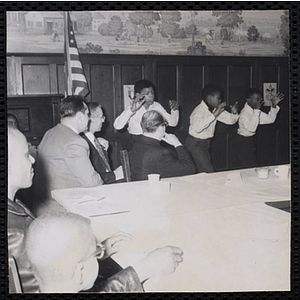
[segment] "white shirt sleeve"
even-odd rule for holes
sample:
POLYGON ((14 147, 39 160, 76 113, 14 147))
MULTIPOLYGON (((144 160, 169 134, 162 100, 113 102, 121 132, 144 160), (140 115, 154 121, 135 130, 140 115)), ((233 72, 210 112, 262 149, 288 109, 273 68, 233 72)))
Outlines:
POLYGON ((279 106, 276 106, 276 108, 271 107, 271 108, 268 114, 261 112, 259 120, 259 124, 270 124, 275 122, 277 114, 279 112, 280 108, 279 106))
POLYGON ((155 101, 155 105, 154 109, 160 112, 167 121, 170 124, 168 125, 174 127, 178 124, 179 118, 179 110, 171 110, 171 114, 168 113, 163 107, 160 103, 156 102, 155 101))
POLYGON ((234 114, 230 113, 227 111, 223 111, 216 119, 219 121, 228 125, 232 125, 236 123, 239 118, 239 116, 238 114, 234 114))
POLYGON ((136 113, 134 112, 132 112, 130 107, 125 110, 115 119, 114 123, 114 127, 116 130, 120 130, 125 127, 125 126, 133 115, 136 113))

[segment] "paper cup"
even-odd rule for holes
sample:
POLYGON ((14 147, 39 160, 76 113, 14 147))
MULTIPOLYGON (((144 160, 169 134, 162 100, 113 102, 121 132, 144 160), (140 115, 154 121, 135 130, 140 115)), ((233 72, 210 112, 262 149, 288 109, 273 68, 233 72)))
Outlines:
POLYGON ((160 178, 160 174, 149 174, 148 176, 148 180, 151 182, 159 182, 160 178))
POLYGON ((267 167, 263 167, 261 168, 256 168, 255 171, 257 174, 258 178, 263 179, 267 179, 269 176, 269 172, 271 170, 267 167))

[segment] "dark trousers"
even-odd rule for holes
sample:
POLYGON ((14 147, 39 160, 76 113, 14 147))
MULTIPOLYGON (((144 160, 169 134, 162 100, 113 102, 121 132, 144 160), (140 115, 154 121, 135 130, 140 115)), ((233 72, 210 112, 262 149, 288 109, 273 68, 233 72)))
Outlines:
POLYGON ((256 148, 255 143, 254 136, 249 137, 245 137, 238 134, 236 136, 236 148, 235 146, 236 151, 236 155, 239 165, 239 167, 243 168, 247 168, 258 167, 259 163, 256 154, 256 148))
POLYGON ((210 145, 211 139, 201 139, 195 138, 189 135, 186 140, 185 146, 186 146, 192 157, 196 168, 196 171, 199 173, 204 172, 209 173, 214 172, 214 168, 211 163, 210 160, 211 159, 210 152, 210 145))

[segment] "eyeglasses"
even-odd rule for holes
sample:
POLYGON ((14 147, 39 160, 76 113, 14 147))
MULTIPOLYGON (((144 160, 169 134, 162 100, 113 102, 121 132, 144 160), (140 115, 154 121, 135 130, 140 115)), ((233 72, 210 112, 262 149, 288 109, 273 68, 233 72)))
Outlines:
POLYGON ((101 244, 96 244, 96 249, 93 253, 81 260, 81 262, 86 260, 90 258, 91 257, 96 257, 98 259, 104 258, 103 257, 105 253, 105 248, 106 250, 105 246, 100 243, 101 244))
POLYGON ((90 116, 94 118, 98 118, 103 122, 104 122, 106 118, 103 114, 102 116, 96 115, 92 115, 90 116))
POLYGON ((167 127, 169 125, 168 122, 165 122, 160 125, 163 126, 167 127))

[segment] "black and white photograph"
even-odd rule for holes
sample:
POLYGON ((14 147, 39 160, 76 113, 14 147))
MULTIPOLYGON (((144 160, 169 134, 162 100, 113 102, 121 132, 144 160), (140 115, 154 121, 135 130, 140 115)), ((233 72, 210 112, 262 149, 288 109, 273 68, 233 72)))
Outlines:
POLYGON ((6 12, 7 172, 7 241, 9 264, 9 293, 105 293, 138 292, 142 293, 169 292, 291 292, 291 101, 290 78, 290 13, 288 9, 216 10, 83 10, 12 10, 6 12))

